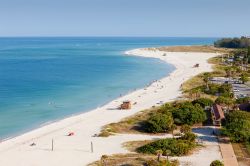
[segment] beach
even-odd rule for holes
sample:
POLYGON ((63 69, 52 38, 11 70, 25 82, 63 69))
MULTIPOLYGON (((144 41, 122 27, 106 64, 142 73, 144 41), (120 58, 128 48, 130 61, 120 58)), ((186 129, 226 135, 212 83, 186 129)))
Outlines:
MULTIPOLYGON (((169 76, 153 82, 149 83, 147 87, 135 91, 112 101, 102 107, 96 109, 79 115, 70 117, 42 127, 19 136, 0 143, 0 165, 9 166, 42 166, 46 165, 53 166, 82 166, 97 160, 104 154, 108 155, 118 153, 124 153, 129 152, 121 144, 127 141, 161 138, 166 136, 151 136, 145 135, 119 134, 105 138, 103 137, 93 137, 98 134, 103 126, 110 123, 117 122, 124 118, 146 109, 159 105, 166 102, 176 100, 181 96, 181 92, 180 88, 182 83, 199 73, 212 71, 212 65, 207 62, 208 59, 218 55, 216 53, 170 52, 166 52, 155 49, 136 49, 126 52, 126 56, 139 56, 151 58, 158 58, 168 63, 172 64, 177 68, 169 76), (121 110, 117 109, 121 103, 126 100, 132 101, 132 110, 121 110), (193 66, 198 63, 200 67, 194 68, 193 66), (66 136, 71 132, 75 134, 72 136, 66 136), (91 150, 91 142, 93 146, 93 153, 91 150), (53 141, 53 151, 52 148, 52 139, 53 141), (30 146, 32 144, 35 146, 30 146)), ((182 159, 187 160, 194 165, 199 164, 200 159, 202 163, 202 157, 206 158, 205 165, 209 165, 209 161, 216 159, 221 159, 220 153, 216 141, 214 141, 209 150, 205 148, 195 157, 182 159)))

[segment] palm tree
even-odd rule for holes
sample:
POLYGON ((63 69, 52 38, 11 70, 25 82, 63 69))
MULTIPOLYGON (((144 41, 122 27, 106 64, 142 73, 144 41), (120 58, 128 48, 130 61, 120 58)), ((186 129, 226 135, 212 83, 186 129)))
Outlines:
POLYGON ((157 157, 157 161, 160 162, 160 159, 162 155, 163 151, 162 150, 158 150, 156 151, 157 157))
POLYGON ((166 156, 167 156, 167 161, 169 161, 169 155, 171 154, 171 150, 166 150, 164 151, 166 156))
POLYGON ((211 77, 211 73, 207 72, 203 74, 203 80, 206 84, 207 90, 209 90, 209 85, 208 84, 211 77))
POLYGON ((196 99, 200 97, 200 91, 201 93, 200 89, 196 88, 195 89, 191 89, 189 92, 189 97, 192 99, 196 99))
POLYGON ((225 68, 226 76, 227 77, 229 77, 227 78, 231 77, 232 69, 232 67, 227 67, 225 68))

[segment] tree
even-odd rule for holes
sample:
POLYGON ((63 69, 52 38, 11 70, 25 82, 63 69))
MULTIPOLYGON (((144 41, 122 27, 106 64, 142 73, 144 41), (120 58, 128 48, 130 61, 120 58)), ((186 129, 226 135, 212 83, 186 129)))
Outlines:
POLYGON ((165 150, 164 153, 165 156, 167 156, 167 161, 169 161, 169 155, 171 155, 171 150, 165 150))
POLYGON ((235 103, 233 99, 229 97, 219 96, 215 101, 215 103, 222 105, 227 105, 225 106, 230 107, 231 105, 235 105, 233 104, 235 103))
POLYGON ((214 44, 215 47, 233 48, 246 48, 250 46, 250 39, 249 39, 246 37, 243 37, 239 38, 223 38, 219 40, 217 40, 214 44))
POLYGON ((174 122, 172 117, 171 113, 167 113, 163 114, 161 113, 157 113, 155 114, 149 118, 146 122, 146 131, 154 133, 165 132, 169 131, 171 128, 174 122))
POLYGON ((248 63, 250 63, 250 45, 248 48, 247 58, 248 56, 248 63))
POLYGON ((208 91, 209 89, 209 88, 208 84, 211 77, 211 73, 207 72, 203 74, 203 81, 205 82, 207 89, 208 91))
POLYGON ((242 82, 244 84, 249 81, 249 80, 248 76, 244 73, 242 73, 240 79, 242 82))
POLYGON ((250 97, 243 97, 245 98, 240 98, 236 99, 236 103, 238 104, 242 104, 245 103, 250 102, 250 97))
POLYGON ((192 101, 193 106, 194 104, 198 104, 202 107, 204 108, 208 106, 210 106, 214 103, 213 100, 212 100, 208 98, 200 98, 198 99, 192 101))
POLYGON ((225 68, 226 76, 227 77, 230 79, 235 73, 235 68, 233 66, 229 66, 225 68))
POLYGON ((198 123, 204 122, 207 119, 206 114, 202 107, 198 104, 193 105, 191 102, 182 102, 184 103, 179 103, 171 110, 172 114, 173 117, 176 124, 185 124, 192 125, 198 123))
POLYGON ((163 151, 161 149, 156 151, 157 157, 157 161, 160 162, 160 159, 162 155, 163 151))
POLYGON ((235 142, 245 142, 250 140, 250 114, 249 112, 239 111, 234 111, 227 114, 226 115, 226 120, 224 126, 224 133, 229 136, 232 141, 235 142))
POLYGON ((189 92, 189 97, 192 99, 196 99, 200 97, 200 94, 201 92, 199 88, 193 88, 195 89, 191 89, 189 92))

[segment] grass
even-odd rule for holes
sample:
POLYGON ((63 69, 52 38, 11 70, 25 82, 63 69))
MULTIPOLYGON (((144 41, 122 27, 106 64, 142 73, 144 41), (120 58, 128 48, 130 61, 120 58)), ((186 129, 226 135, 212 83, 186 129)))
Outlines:
MULTIPOLYGON (((157 161, 157 156, 155 155, 146 155, 131 153, 127 153, 129 154, 119 154, 108 156, 106 156, 105 162, 106 166, 137 166, 150 165, 152 164, 150 163, 156 163, 157 165, 159 164, 157 161)), ((101 163, 104 163, 100 160, 101 161, 96 161, 88 165, 89 166, 101 166, 105 165, 101 163)), ((179 164, 180 163, 176 160, 172 160, 170 165, 168 166, 178 166, 179 164)), ((167 160, 161 157, 161 162, 163 162, 167 160)), ((153 166, 153 164, 152 165, 153 166)))
POLYGON ((158 49, 162 51, 173 52, 197 52, 214 53, 227 53, 233 49, 221 48, 217 48, 213 46, 172 46, 170 47, 161 47, 158 49))
POLYGON ((136 152, 136 149, 140 147, 150 143, 154 141, 152 140, 146 140, 142 141, 131 141, 123 143, 123 147, 124 147, 131 152, 136 152))
POLYGON ((250 144, 249 144, 233 143, 232 144, 234 151, 235 154, 237 158, 239 165, 250 165, 250 159, 249 161, 250 155, 250 144))
POLYGON ((108 124, 103 127, 99 136, 103 137, 107 137, 114 134, 115 133, 144 133, 143 129, 141 128, 143 125, 143 121, 147 120, 152 113, 158 109, 157 107, 149 109, 148 109, 135 114, 120 121, 120 122, 108 124))
POLYGON ((202 78, 202 74, 200 74, 198 75, 194 77, 193 77, 182 84, 182 90, 184 93, 194 88, 198 87, 205 84, 204 83, 204 82, 202 78))

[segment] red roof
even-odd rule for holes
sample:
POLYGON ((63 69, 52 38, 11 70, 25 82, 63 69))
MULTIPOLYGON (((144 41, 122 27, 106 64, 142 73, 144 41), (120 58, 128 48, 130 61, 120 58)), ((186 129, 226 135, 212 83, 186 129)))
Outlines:
POLYGON ((221 106, 217 104, 214 104, 213 107, 214 114, 215 118, 215 120, 221 120, 225 118, 224 113, 221 106))

